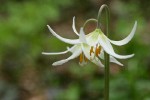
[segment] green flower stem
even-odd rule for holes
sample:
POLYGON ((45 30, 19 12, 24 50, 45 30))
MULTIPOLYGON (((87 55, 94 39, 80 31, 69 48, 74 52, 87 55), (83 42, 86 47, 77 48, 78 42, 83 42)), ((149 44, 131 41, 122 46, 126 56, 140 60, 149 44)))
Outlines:
POLYGON ((97 22, 97 19, 94 19, 93 18, 86 20, 86 21, 83 26, 83 29, 85 29, 85 25, 86 26, 88 22, 97 22))
MULTIPOLYGON (((108 55, 105 51, 104 55, 105 61, 105 92, 104 97, 105 99, 103 100, 109 100, 109 53, 108 55)), ((106 12, 106 33, 105 31, 107 38, 109 33, 109 28, 110 16, 109 9, 107 5, 105 4, 100 7, 97 19, 98 20, 97 27, 98 28, 100 28, 100 17, 103 10, 104 8, 106 12)))

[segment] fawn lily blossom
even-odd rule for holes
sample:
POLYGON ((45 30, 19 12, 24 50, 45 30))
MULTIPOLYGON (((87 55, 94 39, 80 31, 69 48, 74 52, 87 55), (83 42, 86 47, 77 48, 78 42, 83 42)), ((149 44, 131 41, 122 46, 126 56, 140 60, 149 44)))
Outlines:
POLYGON ((80 29, 79 39, 73 40, 66 39, 59 36, 49 27, 51 26, 48 26, 49 29, 52 34, 62 41, 68 43, 73 44, 75 45, 70 48, 67 48, 67 50, 63 52, 54 53, 50 53, 42 52, 42 54, 49 55, 55 55, 64 54, 68 52, 71 52, 72 54, 71 56, 66 59, 65 59, 58 61, 54 62, 52 65, 54 66, 61 65, 69 61, 70 60, 71 60, 79 56, 80 60, 79 64, 82 65, 86 63, 88 61, 86 60, 91 60, 92 62, 98 66, 104 67, 103 66, 103 65, 99 59, 97 57, 93 59, 90 58, 95 55, 90 55, 90 52, 89 52, 91 48, 87 43, 85 37, 85 35, 83 31, 83 28, 80 29))
MULTIPOLYGON (((85 36, 83 29, 82 27, 80 30, 80 34, 76 31, 75 24, 75 16, 73 19, 73 23, 72 27, 74 32, 79 36, 79 39, 67 39, 60 36, 53 31, 50 26, 47 25, 51 33, 60 40, 66 43, 73 44, 75 45, 70 48, 67 48, 67 50, 62 52, 52 53, 42 52, 42 54, 47 55, 56 55, 65 54, 69 52, 73 53, 72 54, 71 56, 66 59, 55 62, 52 64, 53 66, 62 65, 64 63, 68 62, 70 60, 75 58, 79 56, 80 59, 79 64, 82 65, 86 64, 87 60, 89 60, 94 63, 98 66, 104 67, 104 66, 99 59, 99 58, 104 59, 104 51, 101 47, 100 45, 92 46, 88 45, 86 38, 88 36, 85 36)), ((123 64, 122 64, 116 60, 113 56, 110 56, 110 62, 116 63, 117 64, 123 66, 123 64)), ((93 41, 88 41, 91 42, 93 41)))
MULTIPOLYGON (((102 29, 96 29, 92 32, 87 35, 86 36, 87 43, 91 46, 99 45, 102 49, 103 48, 104 51, 108 53, 111 57, 110 58, 114 57, 120 59, 125 59, 130 58, 134 56, 134 54, 128 55, 120 55, 115 53, 113 48, 111 44, 111 43, 118 46, 124 45, 128 43, 133 37, 135 33, 137 25, 137 21, 136 21, 133 28, 131 32, 127 37, 122 40, 118 41, 115 41, 110 39, 106 36, 105 35, 101 30, 102 29)), ((76 31, 76 29, 73 30, 76 31)))

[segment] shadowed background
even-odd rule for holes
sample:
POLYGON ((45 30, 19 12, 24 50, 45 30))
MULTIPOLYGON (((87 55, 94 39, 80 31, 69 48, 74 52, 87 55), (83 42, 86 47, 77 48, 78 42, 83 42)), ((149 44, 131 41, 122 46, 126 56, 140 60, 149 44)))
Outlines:
MULTIPOLYGON (((0 99, 3 100, 103 100, 104 86, 104 77, 103 68, 100 68, 89 62, 84 66, 78 66, 79 58, 70 61, 60 66, 53 67, 51 63, 69 57, 70 53, 64 55, 50 56, 45 56, 40 53, 43 52, 57 52, 66 50, 67 46, 71 47, 71 45, 62 42, 53 36, 49 31, 46 25, 48 24, 60 35, 67 38, 78 38, 72 30, 72 19, 74 15, 76 18, 76 26, 78 31, 87 19, 92 18, 97 18, 97 14, 100 6, 105 3, 109 6, 111 14, 110 38, 114 40, 120 40, 127 36, 130 32, 136 20, 137 20, 138 24, 137 30, 134 37, 131 42, 126 45, 121 47, 113 46, 118 54, 129 54, 133 53, 136 55, 132 58, 127 60, 118 60, 124 64, 124 68, 115 64, 111 64, 110 85, 110 100, 150 100, 150 26, 150 1, 146 0, 107 0, 107 2, 103 0, 36 0, 0 0, 0 99)), ((92 32, 97 25, 94 23, 89 23, 86 27, 86 33, 92 32)), ((105 16, 101 16, 103 27, 105 27, 105 16)))

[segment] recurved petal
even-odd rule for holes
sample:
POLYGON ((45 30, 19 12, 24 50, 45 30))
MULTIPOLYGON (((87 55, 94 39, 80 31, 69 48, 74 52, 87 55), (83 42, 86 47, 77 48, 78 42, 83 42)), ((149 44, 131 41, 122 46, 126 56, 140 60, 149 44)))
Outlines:
MULTIPOLYGON (((110 56, 110 62, 116 63, 117 64, 121 66, 123 66, 123 64, 121 63, 116 59, 112 56, 110 56)), ((99 56, 100 58, 104 60, 104 51, 102 51, 99 56)))
POLYGON ((74 52, 73 52, 71 56, 66 59, 65 59, 58 61, 54 62, 52 65, 54 66, 61 65, 69 61, 70 60, 71 60, 77 57, 81 54, 82 50, 80 49, 82 48, 78 49, 74 52))
POLYGON ((66 43, 71 44, 76 44, 80 43, 79 39, 67 39, 60 36, 53 31, 49 25, 47 25, 48 28, 51 33, 60 40, 66 43))
POLYGON ((74 53, 76 50, 81 49, 81 45, 79 44, 72 46, 71 48, 67 47, 68 51, 72 53, 74 53))
POLYGON ((123 66, 123 64, 118 61, 118 60, 111 56, 110 57, 110 62, 116 63, 117 64, 121 66, 123 66))
POLYGON ((75 34, 79 36, 79 34, 76 29, 75 26, 75 15, 73 18, 73 22, 72 26, 74 33, 77 33, 75 34))
POLYGON ((93 55, 94 56, 90 56, 90 49, 91 47, 89 45, 85 44, 83 44, 82 47, 83 52, 86 58, 88 59, 95 64, 100 67, 104 67, 104 66, 98 58, 96 56, 93 60, 92 58, 95 56, 93 55))
POLYGON ((108 40, 108 39, 105 38, 104 35, 101 34, 100 37, 99 42, 101 46, 102 46, 105 51, 106 52, 110 55, 116 58, 123 59, 125 59, 130 58, 134 56, 134 54, 128 55, 120 55, 115 53, 112 46, 108 40))
POLYGON ((118 41, 110 40, 108 37, 109 40, 112 44, 120 46, 123 45, 127 44, 133 37, 135 33, 137 25, 137 21, 136 20, 134 26, 132 30, 128 36, 122 40, 118 41))
POLYGON ((42 52, 42 54, 47 55, 58 55, 67 53, 69 50, 65 50, 67 51, 59 52, 42 52))
POLYGON ((80 29, 80 31, 79 38, 80 42, 85 43, 87 43, 85 34, 82 26, 80 29))
POLYGON ((104 66, 101 62, 96 56, 95 59, 91 60, 93 63, 100 67, 104 67, 104 66))
POLYGON ((76 51, 76 50, 82 46, 79 45, 75 45, 71 47, 72 48, 67 47, 67 50, 62 52, 42 52, 42 54, 47 55, 57 55, 64 54, 68 52, 72 52, 72 53, 76 51))

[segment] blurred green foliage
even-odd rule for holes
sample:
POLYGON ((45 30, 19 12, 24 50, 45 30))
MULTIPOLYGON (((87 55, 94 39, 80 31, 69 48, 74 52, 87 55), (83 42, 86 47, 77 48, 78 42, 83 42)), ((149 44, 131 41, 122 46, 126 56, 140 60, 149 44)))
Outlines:
POLYGON ((65 58, 70 55, 56 56, 45 56, 41 55, 41 51, 62 51, 66 49, 66 46, 71 46, 66 44, 65 44, 58 40, 50 34, 46 26, 49 23, 57 31, 61 32, 60 35, 63 36, 73 37, 73 31, 71 34, 69 30, 71 27, 72 16, 76 16, 77 21, 76 26, 80 27, 87 18, 96 18, 97 13, 100 6, 104 3, 108 4, 111 10, 111 29, 110 38, 116 40, 122 39, 128 35, 136 19, 138 21, 138 25, 136 33, 134 37, 131 42, 127 45, 123 47, 114 47, 116 52, 122 54, 126 54, 135 53, 134 57, 128 60, 121 61, 124 65, 124 67, 119 67, 116 65, 112 64, 111 67, 110 96, 110 100, 150 100, 150 73, 150 52, 150 36, 149 31, 150 23, 149 14, 150 10, 149 1, 138 0, 121 0, 107 1, 103 0, 99 2, 95 0, 86 0, 84 1, 76 0, 10 0, 1 0, 0 7, 0 100, 33 100, 31 99, 39 100, 103 100, 104 86, 104 81, 103 68, 99 68, 89 62, 86 66, 82 67, 78 66, 78 60, 71 61, 59 67, 52 67, 51 65, 54 61, 65 58))

